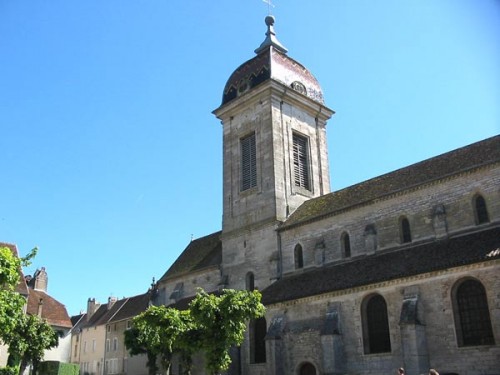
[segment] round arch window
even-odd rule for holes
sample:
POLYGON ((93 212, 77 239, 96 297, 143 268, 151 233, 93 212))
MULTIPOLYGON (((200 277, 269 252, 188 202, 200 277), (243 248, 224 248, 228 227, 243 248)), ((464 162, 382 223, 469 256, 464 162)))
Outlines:
POLYGON ((314 365, 308 362, 307 362, 303 364, 302 364, 299 371, 299 375, 315 375, 317 374, 316 369, 314 365))

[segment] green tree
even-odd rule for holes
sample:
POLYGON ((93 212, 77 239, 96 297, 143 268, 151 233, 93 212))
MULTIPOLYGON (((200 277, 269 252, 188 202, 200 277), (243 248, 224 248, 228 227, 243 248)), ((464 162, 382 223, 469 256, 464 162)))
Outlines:
POLYGON ((11 332, 8 338, 9 346, 9 364, 16 367, 19 366, 19 374, 22 374, 29 364, 33 364, 33 372, 35 374, 39 363, 43 358, 45 350, 53 348, 57 346, 59 337, 52 327, 46 321, 35 315, 23 315, 11 332))
POLYGON ((231 362, 229 351, 232 346, 239 346, 243 341, 247 320, 254 319, 264 316, 265 308, 261 302, 261 294, 257 291, 246 291, 224 290, 220 296, 200 291, 190 304, 190 314, 199 332, 200 347, 205 352, 206 370, 211 374, 217 374, 228 369, 231 362))
POLYGON ((158 368, 156 364, 157 358, 157 354, 147 345, 147 341, 142 342, 142 335, 140 331, 136 327, 132 327, 126 331, 124 339, 125 345, 129 352, 131 356, 143 354, 147 355, 147 361, 146 365, 148 368, 148 375, 156 375, 158 368))
POLYGON ((52 327, 39 317, 24 314, 23 307, 26 302, 25 298, 15 290, 20 281, 21 269, 31 264, 31 259, 38 253, 35 247, 26 257, 20 258, 7 247, 0 247, 0 340, 9 347, 9 354, 8 365, 11 369, 15 368, 22 372, 27 365, 31 363, 36 366, 43 356, 45 350, 57 346, 58 342, 58 338, 52 327))
POLYGON ((26 301, 20 294, 15 291, 16 287, 20 280, 20 273, 22 265, 28 265, 31 258, 37 252, 34 248, 28 257, 19 259, 8 247, 0 247, 0 340, 7 344, 6 337, 15 327, 23 314, 23 307, 26 301))
POLYGON ((164 306, 151 306, 144 312, 133 319, 133 328, 125 333, 125 344, 131 355, 143 353, 147 354, 148 358, 148 367, 150 375, 154 374, 158 370, 156 360, 160 359, 163 370, 167 372, 171 364, 172 356, 175 349, 175 344, 179 335, 187 331, 190 327, 188 324, 189 318, 188 313, 164 306))

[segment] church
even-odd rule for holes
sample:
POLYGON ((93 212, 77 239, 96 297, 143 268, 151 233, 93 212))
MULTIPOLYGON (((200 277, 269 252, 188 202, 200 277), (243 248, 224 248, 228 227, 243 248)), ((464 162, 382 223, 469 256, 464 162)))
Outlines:
MULTIPOLYGON (((211 293, 227 288, 262 291, 266 317, 249 322, 244 344, 233 351, 233 363, 228 373, 246 375, 389 374, 404 366, 407 374, 426 374, 434 367, 442 374, 479 375, 500 373, 500 136, 496 136, 417 163, 334 192, 330 191, 329 161, 327 151, 327 122, 335 112, 325 104, 320 84, 311 72, 290 56, 275 34, 273 17, 268 15, 266 38, 255 51, 255 56, 241 65, 229 76, 223 92, 221 105, 213 112, 223 126, 223 218, 221 231, 193 240, 158 281, 157 304, 181 307, 186 305, 200 287, 211 293)), ((175 361, 171 373, 180 374, 183 368, 175 361)), ((192 374, 204 374, 203 367, 198 363, 192 374)))

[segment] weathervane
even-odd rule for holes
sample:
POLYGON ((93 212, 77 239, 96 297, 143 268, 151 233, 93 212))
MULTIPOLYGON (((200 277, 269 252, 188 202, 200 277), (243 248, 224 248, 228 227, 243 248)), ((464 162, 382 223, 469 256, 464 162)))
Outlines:
POLYGON ((272 11, 271 13, 271 8, 274 8, 275 6, 272 2, 271 0, 261 0, 268 5, 268 15, 271 15, 272 11))

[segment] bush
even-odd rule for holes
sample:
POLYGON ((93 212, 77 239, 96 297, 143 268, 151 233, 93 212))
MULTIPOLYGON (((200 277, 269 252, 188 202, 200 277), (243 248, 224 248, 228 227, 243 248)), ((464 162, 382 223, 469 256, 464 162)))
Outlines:
POLYGON ((62 363, 58 361, 44 361, 39 364, 38 371, 38 375, 79 375, 79 365, 75 364, 66 363, 62 363))
POLYGON ((5 368, 0 368, 0 375, 18 375, 19 369, 15 367, 3 367, 5 368))

